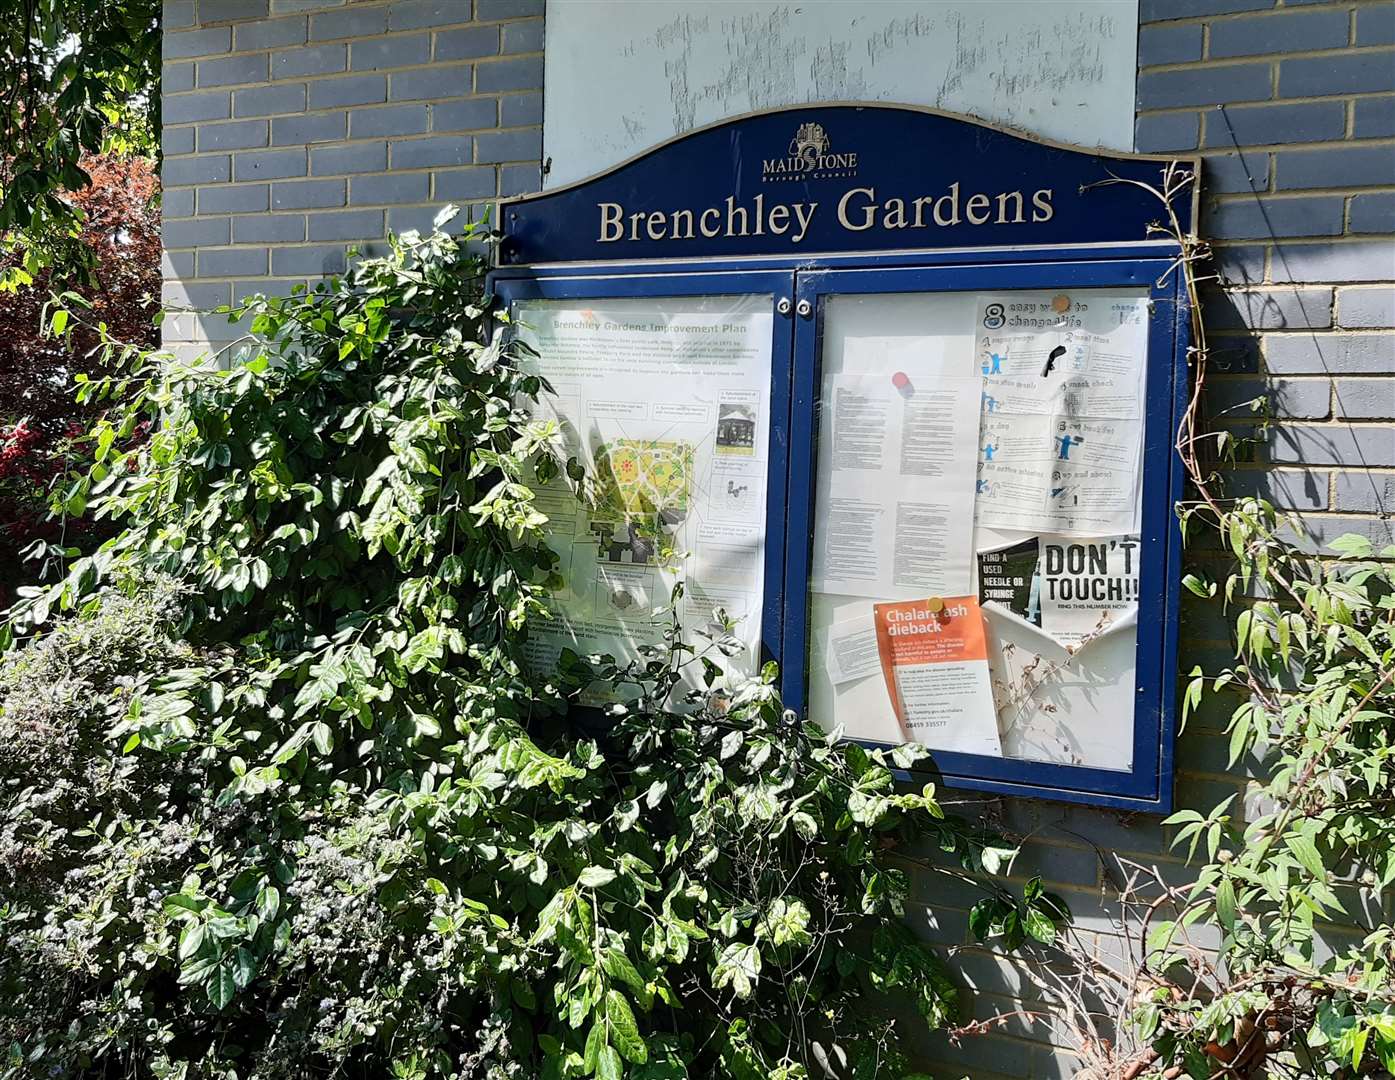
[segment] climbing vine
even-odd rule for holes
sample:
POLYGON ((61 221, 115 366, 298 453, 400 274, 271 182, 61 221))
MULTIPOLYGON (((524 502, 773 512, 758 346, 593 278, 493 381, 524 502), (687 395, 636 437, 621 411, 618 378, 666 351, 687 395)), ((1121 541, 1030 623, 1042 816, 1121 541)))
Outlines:
POLYGON ((1209 811, 1183 809, 1168 819, 1178 845, 1198 867, 1195 883, 1182 888, 1135 876, 1126 895, 1137 911, 1138 963, 1127 1012, 1140 1050, 1115 1060, 1123 1077, 1269 1078, 1386 1076, 1395 1069, 1395 940, 1390 891, 1395 879, 1395 648, 1395 546, 1377 550, 1366 537, 1346 534, 1324 545, 1309 537, 1301 518, 1254 497, 1225 498, 1221 478, 1237 457, 1229 430, 1206 431, 1201 416, 1209 351, 1200 290, 1210 255, 1205 243, 1182 229, 1174 208, 1195 183, 1189 170, 1170 166, 1157 193, 1169 216, 1158 228, 1177 242, 1191 325, 1191 388, 1176 441, 1193 494, 1177 511, 1198 566, 1220 559, 1231 564, 1221 575, 1192 572, 1181 583, 1196 597, 1225 606, 1233 630, 1234 662, 1217 670, 1192 669, 1183 694, 1183 723, 1212 695, 1230 702, 1228 761, 1255 777, 1243 802, 1231 797, 1209 811), (1200 931, 1205 926, 1219 936, 1214 947, 1200 931))

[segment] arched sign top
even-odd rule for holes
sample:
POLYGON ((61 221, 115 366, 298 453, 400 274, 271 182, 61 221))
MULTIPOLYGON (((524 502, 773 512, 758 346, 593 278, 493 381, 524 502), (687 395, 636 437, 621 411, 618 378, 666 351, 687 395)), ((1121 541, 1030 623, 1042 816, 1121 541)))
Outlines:
MULTIPOLYGON (((1153 240, 1165 210, 1152 190, 1161 188, 1164 170, 1173 160, 1195 169, 1197 159, 1121 154, 1051 143, 947 113, 915 107, 848 103, 783 108, 726 120, 675 138, 595 177, 558 189, 502 202, 500 260, 506 264, 759 256, 802 258, 823 254, 981 247, 1054 247, 1153 240)), ((1184 205, 1173 207, 1185 230, 1193 227, 1196 199, 1190 192, 1184 205)))

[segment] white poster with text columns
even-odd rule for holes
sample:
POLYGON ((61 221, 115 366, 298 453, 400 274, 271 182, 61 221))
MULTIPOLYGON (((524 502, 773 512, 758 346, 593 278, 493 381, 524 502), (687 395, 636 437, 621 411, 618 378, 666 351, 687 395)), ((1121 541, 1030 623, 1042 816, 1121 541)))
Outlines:
MULTIPOLYGON (((531 404, 535 417, 556 421, 555 454, 564 462, 574 458, 585 470, 581 485, 564 478, 537 489, 538 507, 548 516, 547 543, 558 555, 564 587, 553 596, 552 617, 529 631, 534 666, 549 671, 564 646, 580 655, 607 654, 622 663, 639 659, 641 647, 659 645, 674 613, 667 609, 675 583, 682 581, 685 590, 675 612, 686 639, 732 678, 754 674, 759 665, 763 584, 772 325, 770 296, 528 301, 514 307, 517 335, 538 353, 521 365, 546 379, 553 390, 531 404), (727 658, 710 645, 725 617, 733 620, 742 652, 727 658)), ((688 663, 683 686, 701 686, 701 664, 688 663)))

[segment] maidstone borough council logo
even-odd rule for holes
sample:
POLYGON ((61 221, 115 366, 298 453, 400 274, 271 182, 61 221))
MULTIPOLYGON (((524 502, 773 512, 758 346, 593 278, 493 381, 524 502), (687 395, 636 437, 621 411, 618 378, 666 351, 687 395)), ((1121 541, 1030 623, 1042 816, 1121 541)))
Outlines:
POLYGON ((762 160, 762 181, 823 179, 855 176, 857 171, 857 152, 833 153, 829 136, 822 126, 815 122, 801 123, 787 146, 786 156, 762 160))

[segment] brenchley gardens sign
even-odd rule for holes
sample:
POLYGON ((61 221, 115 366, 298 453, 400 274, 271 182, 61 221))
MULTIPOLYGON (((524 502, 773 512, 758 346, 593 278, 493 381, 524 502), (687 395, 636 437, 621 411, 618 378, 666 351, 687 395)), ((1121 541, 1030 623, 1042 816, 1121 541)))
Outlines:
POLYGON ((1134 242, 1151 238, 1149 226, 1161 217, 1157 196, 1136 185, 1109 181, 1134 180, 1157 186, 1162 162, 1063 148, 935 112, 877 105, 828 105, 785 109, 732 120, 685 135, 594 179, 503 204, 504 263, 662 258, 1020 245, 1134 242))

